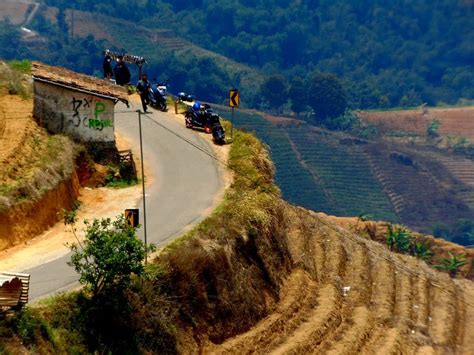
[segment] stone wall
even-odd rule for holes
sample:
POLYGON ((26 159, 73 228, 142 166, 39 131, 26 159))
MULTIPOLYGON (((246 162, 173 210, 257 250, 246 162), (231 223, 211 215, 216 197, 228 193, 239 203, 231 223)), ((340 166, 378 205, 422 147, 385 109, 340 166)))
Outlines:
POLYGON ((113 145, 115 141, 114 132, 114 100, 100 97, 47 83, 39 81, 34 81, 34 116, 38 123, 53 133, 65 133, 72 136, 80 141, 87 143, 103 143, 107 145, 113 145))

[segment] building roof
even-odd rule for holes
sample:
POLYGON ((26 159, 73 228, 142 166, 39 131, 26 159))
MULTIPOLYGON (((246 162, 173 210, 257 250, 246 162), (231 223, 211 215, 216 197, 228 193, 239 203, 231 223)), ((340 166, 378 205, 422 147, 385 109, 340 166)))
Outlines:
POLYGON ((32 62, 32 75, 34 80, 45 82, 55 85, 65 87, 72 90, 85 92, 90 94, 107 98, 120 100, 124 102, 128 102, 128 94, 125 88, 114 84, 105 80, 82 74, 77 73, 67 69, 59 67, 51 66, 38 62, 32 62))

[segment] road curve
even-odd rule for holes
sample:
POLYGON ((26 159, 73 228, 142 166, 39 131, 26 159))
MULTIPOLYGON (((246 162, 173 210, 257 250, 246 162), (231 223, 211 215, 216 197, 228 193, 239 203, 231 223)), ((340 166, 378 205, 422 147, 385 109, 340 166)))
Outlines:
MULTIPOLYGON (((212 152, 210 145, 199 135, 203 134, 185 128, 183 123, 178 122, 169 115, 154 110, 152 115, 142 117, 143 144, 146 172, 152 175, 151 183, 147 184, 146 196, 148 241, 159 246, 171 241, 182 233, 185 228, 200 221, 204 214, 205 210, 212 206, 215 198, 221 188, 221 181, 217 164, 210 156, 182 140, 177 136, 163 128, 159 124, 185 138, 206 151, 212 152)), ((73 269, 66 264, 71 259, 69 254, 58 259, 24 271, 31 275, 30 294, 30 300, 34 301, 48 295, 74 287, 78 284, 78 276, 73 269)), ((139 147, 138 117, 134 107, 129 108, 131 112, 123 113, 126 109, 124 105, 118 104, 116 108, 115 123, 116 129, 128 139, 134 147, 139 147)), ((140 208, 140 223, 143 223, 143 215, 142 200, 138 206, 129 206, 140 208)), ((142 227, 138 235, 143 239, 143 232, 142 227)), ((139 157, 139 151, 135 149, 135 158, 139 157)))

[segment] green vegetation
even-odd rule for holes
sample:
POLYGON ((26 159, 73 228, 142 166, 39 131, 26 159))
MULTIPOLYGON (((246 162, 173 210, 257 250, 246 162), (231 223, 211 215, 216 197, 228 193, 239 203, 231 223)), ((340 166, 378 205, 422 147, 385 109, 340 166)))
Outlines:
MULTIPOLYGON (((109 219, 95 220, 91 223, 86 221, 86 236, 84 241, 77 244, 70 245, 72 253, 70 264, 80 276, 79 281, 87 286, 95 296, 101 293, 106 293, 112 290, 123 289, 129 286, 131 274, 140 276, 144 271, 143 262, 146 256, 146 248, 143 242, 137 238, 134 228, 130 226, 122 215, 113 222, 109 219)), ((154 246, 147 246, 153 250, 154 246)))
POLYGON ((450 252, 449 253, 449 258, 444 258, 441 260, 441 264, 433 266, 436 268, 442 271, 447 272, 453 277, 458 273, 460 267, 464 266, 467 262, 465 259, 466 255, 467 254, 464 254, 456 255, 450 252))
POLYGON ((268 77, 261 85, 260 88, 260 92, 262 97, 269 106, 268 107, 272 109, 275 109, 277 114, 279 113, 283 105, 287 103, 288 100, 287 95, 288 89, 288 85, 284 77, 280 75, 276 75, 268 77))
POLYGON ((386 227, 388 228, 387 235, 387 245, 390 250, 399 252, 400 253, 407 253, 410 251, 411 237, 411 233, 404 228, 400 227, 394 227, 390 224, 386 227))
POLYGON ((310 78, 308 85, 308 104, 314 111, 316 122, 325 126, 330 129, 338 129, 339 125, 336 124, 333 119, 343 115, 347 107, 347 102, 345 93, 343 88, 337 77, 331 74, 326 74, 317 72, 310 78))
MULTIPOLYGON (((470 99, 474 97, 474 75, 471 46, 474 30, 472 24, 473 2, 444 0, 436 2, 436 7, 428 0, 414 2, 358 1, 337 0, 332 2, 315 0, 293 1, 279 0, 211 1, 193 0, 119 1, 115 2, 78 0, 69 6, 142 23, 151 28, 170 28, 192 42, 237 61, 259 69, 266 75, 283 74, 290 80, 294 77, 307 77, 315 71, 336 74, 344 83, 351 108, 368 108, 417 106, 425 102, 431 105, 441 102, 452 104, 463 98, 470 99)), ((253 90, 246 103, 254 107, 260 103, 258 92, 237 81, 228 82, 225 73, 218 72, 207 79, 216 83, 225 82, 231 86, 239 85, 243 93, 253 90)), ((60 6, 65 3, 60 0, 46 0, 47 4, 60 6)), ((166 76, 172 69, 170 64, 169 69, 161 67, 166 76)), ((160 57, 154 54, 152 62, 160 57)), ((222 102, 225 96, 213 102, 222 102)), ((182 81, 174 87, 181 88, 182 81)), ((205 69, 201 63, 198 68, 205 69)))
POLYGON ((427 262, 430 261, 434 254, 430 249, 430 247, 425 240, 420 239, 415 237, 410 231, 405 228, 398 226, 394 226, 391 224, 387 225, 386 241, 387 247, 391 250, 399 253, 412 255, 427 262))
POLYGON ((433 138, 440 136, 438 132, 441 126, 441 122, 439 121, 440 120, 434 119, 428 122, 428 123, 426 132, 428 137, 433 138))
POLYGON ((433 235, 436 237, 445 239, 461 245, 474 245, 474 221, 467 219, 460 219, 451 225, 447 225, 443 223, 438 223, 433 226, 432 231, 433 235))

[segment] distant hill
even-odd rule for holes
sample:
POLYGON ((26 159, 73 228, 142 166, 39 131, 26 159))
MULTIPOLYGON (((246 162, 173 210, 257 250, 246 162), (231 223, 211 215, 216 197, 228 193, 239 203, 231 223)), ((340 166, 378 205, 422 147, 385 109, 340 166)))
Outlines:
MULTIPOLYGON (((334 73, 344 81, 352 108, 411 107, 426 103, 433 105, 442 102, 454 104, 461 98, 474 98, 474 53, 472 45, 474 38, 474 6, 472 1, 439 0, 434 3, 428 0, 408 1, 359 1, 337 0, 332 1, 308 0, 295 1, 272 0, 257 0, 235 1, 226 0, 204 1, 200 0, 106 1, 93 1, 79 0, 67 5, 86 11, 109 15, 139 23, 150 29, 168 28, 187 40, 199 46, 260 70, 267 74, 281 73, 290 79, 296 76, 305 77, 315 70, 334 73)), ((62 0, 44 0, 47 4, 58 7, 66 5, 62 0)), ((258 93, 254 92, 250 102, 254 107, 259 104, 258 93)))
MULTIPOLYGON (((286 200, 301 206, 339 216, 355 216, 367 213, 374 219, 401 223, 419 231, 431 233, 437 224, 455 225, 459 220, 472 220, 474 216, 474 161, 459 155, 427 145, 411 144, 383 139, 367 141, 346 134, 324 130, 294 119, 276 118, 252 110, 237 110, 235 121, 237 127, 255 132, 259 138, 269 145, 272 158, 276 166, 276 180, 286 200)), ((224 106, 216 106, 217 110, 225 117, 230 118, 230 110, 224 106)))

